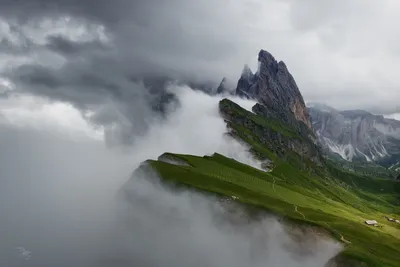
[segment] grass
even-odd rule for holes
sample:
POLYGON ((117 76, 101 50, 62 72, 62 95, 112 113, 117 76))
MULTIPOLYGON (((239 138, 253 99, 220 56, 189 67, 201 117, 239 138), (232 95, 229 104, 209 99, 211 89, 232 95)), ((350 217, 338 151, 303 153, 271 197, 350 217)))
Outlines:
POLYGON ((246 110, 230 100, 226 99, 220 100, 220 109, 228 110, 234 114, 238 118, 242 117, 250 120, 257 124, 262 126, 265 128, 270 128, 277 132, 279 132, 288 137, 292 138, 303 139, 302 137, 298 135, 296 131, 290 127, 274 119, 270 118, 266 118, 253 113, 246 110))
POLYGON ((279 167, 270 173, 264 172, 218 154, 212 156, 200 157, 188 155, 175 155, 173 156, 187 162, 186 166, 172 164, 159 161, 149 161, 150 165, 159 173, 162 178, 168 181, 227 196, 237 196, 241 202, 254 205, 289 219, 318 226, 330 231, 335 238, 344 242, 345 248, 341 256, 349 259, 361 261, 371 266, 400 266, 400 227, 387 221, 382 217, 391 211, 390 215, 400 217, 400 212, 387 196, 397 192, 392 188, 397 185, 387 180, 368 181, 365 185, 362 181, 348 175, 339 179, 335 177, 326 178, 326 181, 321 181, 305 172, 295 172, 289 168, 279 167), (384 228, 371 227, 364 224, 366 219, 376 219, 384 228), (387 192, 381 197, 379 187, 386 187, 387 192))
MULTIPOLYGON (((329 231, 335 238, 343 243, 345 248, 339 257, 346 262, 348 266, 357 266, 361 263, 371 266, 386 266, 391 267, 400 266, 400 225, 387 221, 384 216, 400 218, 400 182, 387 179, 380 179, 371 174, 342 168, 338 162, 322 159, 318 167, 310 158, 305 158, 288 147, 293 139, 306 143, 307 149, 314 149, 315 145, 288 125, 250 112, 228 100, 222 100, 219 105, 222 113, 228 118, 227 127, 231 136, 244 142, 249 146, 251 152, 260 160, 269 159, 273 161, 274 169, 269 173, 251 167, 219 154, 202 157, 166 153, 163 158, 175 159, 180 164, 169 163, 161 161, 146 161, 164 180, 180 185, 225 196, 236 196, 240 201, 269 211, 299 223, 304 223, 321 227, 329 231), (383 228, 367 226, 363 221, 375 218, 383 228), (269 140, 266 136, 275 136, 277 140, 269 140)), ((317 150, 312 156, 321 156, 317 150)), ((376 174, 382 174, 381 168, 376 174)))

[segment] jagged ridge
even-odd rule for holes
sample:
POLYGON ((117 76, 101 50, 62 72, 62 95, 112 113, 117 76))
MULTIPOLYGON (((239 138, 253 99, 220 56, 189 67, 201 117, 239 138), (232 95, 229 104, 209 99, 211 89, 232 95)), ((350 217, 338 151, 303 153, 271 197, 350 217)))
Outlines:
POLYGON ((361 110, 339 111, 325 105, 317 104, 312 104, 309 108, 313 123, 314 128, 320 141, 327 150, 331 152, 339 155, 344 159, 350 161, 358 161, 377 162, 389 167, 397 163, 400 159, 400 122, 392 119, 387 119, 380 115, 376 115, 361 110))
POLYGON ((293 77, 289 72, 284 62, 277 62, 273 56, 265 50, 261 50, 258 55, 259 67, 258 71, 254 75, 246 64, 244 68, 241 77, 238 82, 236 92, 237 95, 255 99, 267 107, 268 115, 299 128, 305 128, 300 124, 304 124, 312 132, 311 119, 301 94, 293 77))

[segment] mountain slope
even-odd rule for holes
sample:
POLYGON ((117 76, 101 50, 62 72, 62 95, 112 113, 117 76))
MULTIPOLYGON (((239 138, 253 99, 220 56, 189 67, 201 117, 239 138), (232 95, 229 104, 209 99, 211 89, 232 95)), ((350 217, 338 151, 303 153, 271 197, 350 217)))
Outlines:
MULTIPOLYGON (((236 201, 267 210, 281 216, 287 220, 318 226, 327 230, 346 246, 344 250, 337 258, 342 262, 341 266, 399 266, 400 258, 400 227, 383 219, 383 216, 391 216, 395 213, 399 214, 399 210, 390 201, 396 194, 396 182, 388 180, 369 179, 366 184, 363 178, 340 172, 341 180, 334 177, 316 177, 306 173, 298 171, 290 165, 279 164, 271 173, 264 172, 217 154, 211 156, 201 157, 186 155, 166 154, 157 161, 147 161, 141 168, 150 168, 156 171, 165 182, 196 189, 206 192, 214 193, 221 196, 232 197, 236 201), (371 218, 377 219, 384 228, 379 228, 367 226, 364 221, 371 218), (171 158, 167 163, 164 158, 171 158)), ((129 191, 124 192, 129 195, 129 191)))
MULTIPOLYGON (((317 226, 328 230, 332 236, 343 243, 346 249, 336 258, 336 266, 400 266, 400 225, 387 220, 383 217, 400 218, 400 183, 395 180, 372 178, 356 171, 352 173, 342 168, 335 162, 325 158, 312 128, 310 116, 295 82, 283 62, 277 62, 268 52, 261 50, 259 54, 260 69, 254 74, 246 67, 238 83, 236 93, 259 101, 250 112, 226 98, 219 102, 220 113, 227 126, 227 135, 245 144, 256 158, 263 162, 263 170, 256 169, 219 154, 204 157, 167 153, 163 154, 156 160, 146 161, 137 171, 156 171, 165 183, 231 198, 236 201, 277 214, 287 220, 317 226), (364 222, 371 219, 376 219, 381 227, 368 227, 364 222)), ((125 193, 129 199, 129 189, 125 193)))
POLYGON ((393 119, 387 119, 382 116, 374 115, 365 111, 359 110, 339 111, 325 105, 317 104, 312 104, 309 108, 313 123, 313 126, 321 142, 326 149, 331 152, 339 155, 344 159, 350 161, 356 161, 377 162, 382 164, 387 167, 397 164, 400 160, 400 122, 393 119))
POLYGON ((230 135, 247 143, 251 146, 253 152, 257 155, 259 159, 264 159, 275 160, 278 158, 283 158, 290 159, 299 163, 298 168, 304 168, 308 164, 300 163, 303 159, 311 162, 316 165, 321 166, 323 161, 322 153, 317 145, 309 138, 302 136, 302 132, 288 124, 281 122, 273 117, 265 115, 265 106, 257 104, 252 108, 253 112, 249 112, 230 100, 226 99, 219 102, 220 113, 227 123, 230 135))

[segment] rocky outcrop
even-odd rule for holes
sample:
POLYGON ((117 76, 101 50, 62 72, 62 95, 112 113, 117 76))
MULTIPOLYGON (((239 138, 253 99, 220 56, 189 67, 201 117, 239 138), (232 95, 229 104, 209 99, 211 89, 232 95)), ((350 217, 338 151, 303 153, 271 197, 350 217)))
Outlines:
MULTIPOLYGON (((235 103, 227 99, 223 99, 219 104, 220 113, 226 121, 231 133, 232 134, 246 140, 251 140, 265 147, 270 151, 282 158, 287 157, 292 152, 298 154, 301 158, 308 159, 318 166, 322 166, 323 157, 320 149, 316 143, 311 139, 305 138, 288 125, 286 125, 275 120, 274 121, 268 120, 269 116, 269 110, 264 106, 260 104, 256 104, 252 109, 255 114, 252 113, 242 108, 235 103)), ((304 125, 307 130, 308 128, 304 125)))
POLYGON ((224 77, 221 82, 217 89, 217 94, 222 94, 228 91, 226 84, 227 79, 224 77))
POLYGON ((387 167, 394 166, 400 161, 400 122, 392 119, 387 119, 380 115, 375 115, 365 111, 357 110, 340 111, 322 104, 310 104, 309 109, 313 122, 313 126, 320 141, 326 149, 332 153, 339 155, 344 159, 348 161, 357 161, 378 162, 387 167))
POLYGON ((309 132, 312 132, 311 120, 303 98, 292 75, 289 72, 284 62, 277 62, 273 56, 265 50, 261 50, 258 55, 259 67, 258 71, 254 74, 246 64, 237 85, 236 94, 245 97, 256 99, 268 109, 268 115, 290 124, 296 128, 301 129, 303 124, 308 128, 309 132))

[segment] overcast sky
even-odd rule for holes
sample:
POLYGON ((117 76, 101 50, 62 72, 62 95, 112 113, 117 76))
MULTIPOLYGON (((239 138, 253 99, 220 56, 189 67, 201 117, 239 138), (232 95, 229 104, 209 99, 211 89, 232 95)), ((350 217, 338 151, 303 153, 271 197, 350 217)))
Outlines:
MULTIPOLYGON (((306 101, 324 102, 338 108, 348 109, 361 108, 377 113, 392 114, 400 111, 400 81, 398 74, 400 63, 400 2, 395 0, 339 0, 331 1, 309 0, 218 0, 189 1, 185 0, 115 0, 111 2, 106 0, 0 0, 0 82, 3 91, 10 90, 48 97, 52 99, 67 101, 82 109, 94 108, 109 101, 127 102, 122 111, 141 115, 144 109, 142 100, 147 93, 144 87, 136 83, 138 77, 159 75, 183 79, 200 83, 211 82, 217 85, 224 75, 234 84, 239 77, 244 64, 248 63, 254 70, 257 65, 257 54, 260 49, 267 49, 279 60, 283 60, 295 78, 306 101)), ((108 117, 101 116, 95 119, 112 121, 122 110, 107 110, 108 117)))
POLYGON ((400 81, 397 74, 400 68, 400 2, 396 0, 217 0, 0 0, 0 149, 0 165, 2 172, 0 191, 0 235, 9 240, 0 244, 1 251, 11 258, 18 254, 13 245, 26 246, 40 263, 84 253, 83 247, 93 240, 82 234, 87 227, 96 232, 100 229, 83 222, 75 230, 74 219, 100 219, 95 216, 104 206, 114 194, 111 189, 119 188, 120 183, 134 168, 132 163, 154 157, 165 151, 205 154, 211 151, 221 151, 228 155, 240 147, 220 141, 225 126, 218 116, 216 99, 190 92, 186 101, 181 101, 182 109, 163 124, 157 124, 158 118, 149 105, 154 99, 147 84, 140 82, 141 77, 169 77, 201 84, 212 84, 217 86, 224 76, 232 85, 237 82, 245 63, 255 71, 257 66, 257 55, 260 49, 268 50, 279 60, 283 60, 295 78, 306 101, 324 102, 337 108, 350 109, 360 108, 383 114, 400 114, 400 81), (104 149, 101 140, 112 141, 126 136, 139 135, 135 153, 121 154, 104 149), (150 124, 152 128, 143 136, 145 126, 150 124), (41 254, 51 258, 40 258, 41 254))

